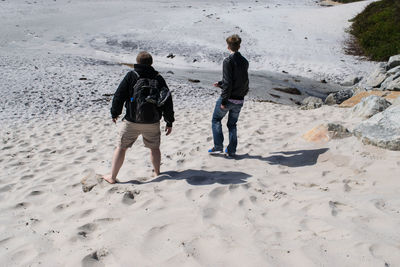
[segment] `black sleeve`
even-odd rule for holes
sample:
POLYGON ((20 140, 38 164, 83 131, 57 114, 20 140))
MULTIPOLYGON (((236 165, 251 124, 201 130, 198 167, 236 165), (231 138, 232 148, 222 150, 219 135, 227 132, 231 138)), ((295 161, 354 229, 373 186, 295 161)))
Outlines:
POLYGON ((129 97, 129 89, 132 84, 133 74, 132 72, 129 72, 124 78, 121 82, 115 93, 113 97, 111 110, 111 114, 112 118, 115 118, 119 116, 122 112, 123 106, 125 102, 129 97))
POLYGON ((225 59, 223 63, 223 70, 222 89, 221 98, 222 96, 222 105, 226 105, 230 96, 231 96, 232 89, 233 83, 233 70, 232 65, 228 59, 225 59))
MULTIPOLYGON (((166 123, 167 127, 172 127, 173 122, 175 121, 174 117, 174 113, 173 104, 172 95, 170 95, 162 107, 162 114, 166 123)), ((164 79, 161 75, 158 75, 158 79, 160 83, 161 87, 165 87, 169 89, 164 79)))

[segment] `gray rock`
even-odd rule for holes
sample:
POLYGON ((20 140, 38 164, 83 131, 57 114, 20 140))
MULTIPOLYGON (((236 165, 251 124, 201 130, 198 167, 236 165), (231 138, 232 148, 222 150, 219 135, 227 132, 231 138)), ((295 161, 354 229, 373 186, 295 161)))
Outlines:
POLYGON ((392 101, 392 105, 399 105, 400 107, 400 97, 397 97, 396 99, 392 101))
POLYGON ((346 80, 341 83, 342 86, 353 86, 358 83, 362 80, 362 77, 353 77, 351 78, 350 78, 346 80))
POLYGON ((365 85, 368 88, 378 88, 385 80, 389 75, 386 71, 387 65, 386 63, 380 63, 380 64, 376 70, 367 78, 365 85))
POLYGON ((348 129, 343 126, 339 124, 332 123, 328 123, 327 125, 328 131, 331 135, 331 138, 334 139, 340 139, 348 137, 350 137, 352 134, 348 129))
POLYGON ((392 104, 384 98, 378 96, 372 95, 362 99, 357 105, 353 107, 352 111, 354 116, 361 117, 366 119, 371 117, 376 114, 383 111, 389 107, 392 104))
POLYGON ((397 55, 390 57, 388 63, 388 68, 391 69, 395 67, 400 66, 400 55, 397 55))
POLYGON ((305 98, 302 102, 300 109, 305 110, 307 110, 319 108, 323 105, 323 101, 319 98, 310 96, 310 97, 305 98))
POLYGON ((352 89, 348 89, 346 90, 342 90, 335 93, 331 93, 325 100, 325 104, 329 105, 340 104, 346 100, 350 98, 354 95, 354 91, 352 89))
POLYGON ((381 86, 383 90, 394 91, 400 91, 400 73, 396 76, 392 76, 387 79, 381 86))
POLYGON ((387 72, 389 75, 393 75, 400 74, 400 66, 396 66, 398 67, 395 67, 387 71, 387 72))
POLYGON ((400 105, 393 105, 385 110, 385 111, 377 114, 365 121, 358 125, 354 131, 354 135, 361 139, 364 144, 370 144, 386 149, 398 151, 400 150, 400 105))

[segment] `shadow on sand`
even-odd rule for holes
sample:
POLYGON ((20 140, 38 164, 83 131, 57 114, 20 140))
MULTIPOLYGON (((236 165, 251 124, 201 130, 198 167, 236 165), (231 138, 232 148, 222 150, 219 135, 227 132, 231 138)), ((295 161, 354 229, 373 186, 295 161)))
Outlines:
POLYGON ((188 184, 195 185, 209 185, 218 183, 219 184, 237 184, 246 183, 248 178, 251 177, 250 175, 242 172, 226 171, 215 171, 193 170, 189 169, 184 171, 169 171, 161 173, 161 175, 157 177, 152 180, 143 182, 135 180, 124 182, 120 182, 120 184, 145 184, 152 183, 161 182, 165 180, 186 180, 188 184))
MULTIPOLYGON (((246 154, 238 155, 231 159, 237 160, 250 159, 254 159, 268 162, 271 165, 283 165, 289 167, 299 167, 315 165, 317 161, 319 156, 329 150, 328 148, 321 148, 323 149, 308 150, 286 151, 274 152, 270 153, 275 155, 267 157, 246 154)), ((223 155, 215 155, 218 157, 226 157, 223 155)))

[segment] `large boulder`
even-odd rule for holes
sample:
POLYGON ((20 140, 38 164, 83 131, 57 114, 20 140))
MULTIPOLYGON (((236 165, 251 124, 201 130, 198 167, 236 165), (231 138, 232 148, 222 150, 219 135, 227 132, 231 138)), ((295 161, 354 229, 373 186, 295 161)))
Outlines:
POLYGON ((388 68, 391 69, 395 67, 400 66, 400 55, 397 55, 390 57, 388 63, 388 68))
POLYGON ((386 149, 400 151, 400 105, 393 105, 385 110, 385 111, 377 114, 365 121, 358 125, 354 131, 354 135, 361 139, 364 144, 370 144, 386 149))
POLYGON ((400 92, 384 91, 364 91, 366 92, 361 92, 355 95, 338 106, 346 108, 349 107, 353 107, 357 104, 361 102, 362 99, 371 95, 374 95, 383 97, 390 102, 400 96, 400 92))
POLYGON ((353 115, 364 118, 365 119, 369 118, 378 113, 383 111, 391 105, 391 103, 384 98, 383 98, 379 96, 372 95, 362 99, 360 103, 353 107, 353 115))
POLYGON ((307 110, 319 108, 323 105, 323 101, 319 98, 310 96, 306 98, 302 101, 300 109, 305 110, 307 110))
POLYGON ((340 104, 346 100, 352 97, 354 93, 352 89, 346 89, 348 90, 343 90, 333 93, 329 94, 327 98, 325 100, 325 104, 329 105, 340 104))
POLYGON ((303 135, 303 137, 306 141, 311 142, 326 142, 331 140, 332 139, 340 139, 348 137, 352 135, 350 131, 342 125, 333 123, 329 123, 327 124, 322 124, 316 127, 315 127, 303 135))
POLYGON ((368 77, 365 83, 365 86, 368 88, 379 88, 381 85, 389 75, 386 70, 387 70, 387 64, 385 63, 380 63, 376 70, 368 77))

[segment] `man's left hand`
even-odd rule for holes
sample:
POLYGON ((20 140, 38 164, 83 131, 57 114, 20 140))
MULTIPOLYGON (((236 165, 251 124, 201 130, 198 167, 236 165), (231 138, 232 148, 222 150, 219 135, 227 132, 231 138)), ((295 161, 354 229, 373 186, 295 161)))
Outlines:
POLYGON ((165 127, 165 130, 167 137, 170 133, 171 135, 172 129, 172 127, 165 127))
POLYGON ((225 108, 226 110, 226 106, 221 104, 220 108, 224 110, 225 108))

